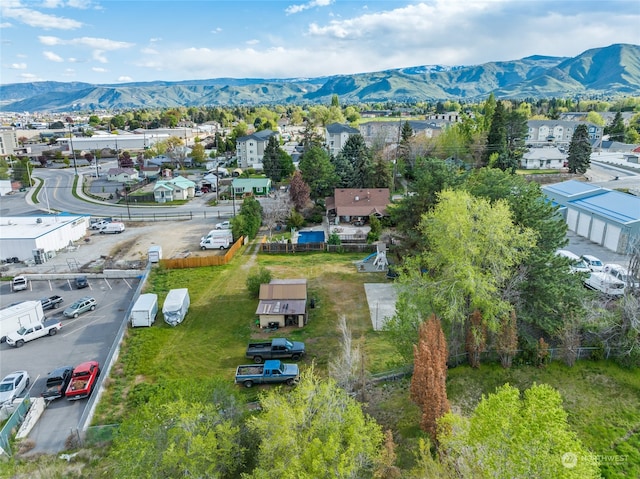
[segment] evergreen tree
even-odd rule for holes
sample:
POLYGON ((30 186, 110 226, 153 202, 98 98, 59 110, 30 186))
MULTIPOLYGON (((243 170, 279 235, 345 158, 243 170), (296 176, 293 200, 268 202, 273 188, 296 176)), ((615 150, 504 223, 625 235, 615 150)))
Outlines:
POLYGON ((263 169, 266 176, 274 182, 280 182, 282 178, 282 172, 280 162, 280 149, 278 141, 275 135, 272 135, 269 139, 264 151, 263 162, 263 169))
POLYGON ((392 169, 390 164, 382 158, 379 154, 374 161, 372 166, 373 178, 373 187, 378 188, 391 188, 393 185, 392 169))
POLYGON ((299 163, 299 169, 302 174, 303 180, 309 185, 311 198, 316 199, 323 198, 332 194, 338 180, 334 164, 331 161, 329 153, 324 149, 319 146, 314 145, 304 151, 299 163))
POLYGON ((507 158, 506 123, 506 115, 503 104, 499 101, 497 104, 491 120, 491 125, 488 133, 485 151, 483 158, 483 165, 485 166, 490 165, 490 159, 497 158, 497 163, 500 164, 507 158), (492 156, 497 154, 497 156, 492 156))
POLYGON ((568 163, 569 173, 575 173, 584 174, 590 165, 590 157, 592 150, 589 138, 587 124, 580 124, 575 130, 569 146, 568 163))
POLYGON ((338 156, 343 159, 351 165, 351 177, 347 180, 348 188, 368 188, 374 186, 373 169, 369 151, 365 143, 364 139, 360 134, 356 134, 349 137, 347 141, 338 156))
POLYGON ((615 116, 610 126, 605 127, 604 134, 608 134, 611 141, 624 142, 625 136, 626 128, 620 111, 618 111, 615 116))
POLYGON ((410 390, 412 400, 417 403, 422 411, 422 415, 420 423, 422 429, 428 433, 432 441, 436 442, 437 428, 437 420, 450 410, 446 392, 447 362, 448 358, 447 345, 440 321, 433 315, 427 321, 422 323, 419 328, 418 344, 414 346, 414 371, 412 376, 410 390))
POLYGON ((281 180, 285 179, 291 176, 295 170, 295 166, 291 157, 288 153, 281 148, 279 148, 278 162, 281 180))
POLYGON ((335 157, 331 157, 331 161, 333 165, 336 176, 336 182, 335 187, 340 188, 351 188, 352 183, 352 179, 354 175, 353 165, 351 163, 344 155, 340 154, 335 157))
POLYGON ((507 156, 508 160, 504 167, 499 168, 505 171, 511 171, 513 174, 521 163, 521 160, 526 150, 526 140, 528 133, 527 117, 524 112, 517 110, 513 110, 506 115, 505 133, 506 135, 507 156))

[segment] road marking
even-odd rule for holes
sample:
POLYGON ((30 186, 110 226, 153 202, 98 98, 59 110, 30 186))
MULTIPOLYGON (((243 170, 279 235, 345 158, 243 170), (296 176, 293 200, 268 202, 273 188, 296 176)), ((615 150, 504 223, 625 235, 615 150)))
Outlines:
POLYGON ((104 278, 104 280, 107 285, 111 290, 113 289, 110 284, 106 278, 104 278))
POLYGON ((51 292, 53 289, 52 283, 50 279, 48 281, 50 289, 51 292))
POLYGON ((36 383, 40 376, 40 374, 38 374, 38 376, 34 379, 33 379, 31 383, 31 387, 28 390, 29 394, 30 394, 33 387, 36 383))
POLYGON ((65 337, 66 337, 77 332, 82 330, 89 326, 90 326, 100 320, 105 318, 107 316, 97 316, 95 320, 84 324, 84 325, 75 330, 71 331, 67 334, 63 334, 60 336, 65 337))
POLYGON ((127 280, 126 278, 123 278, 123 280, 127 286, 130 288, 128 289, 133 289, 131 285, 127 280))

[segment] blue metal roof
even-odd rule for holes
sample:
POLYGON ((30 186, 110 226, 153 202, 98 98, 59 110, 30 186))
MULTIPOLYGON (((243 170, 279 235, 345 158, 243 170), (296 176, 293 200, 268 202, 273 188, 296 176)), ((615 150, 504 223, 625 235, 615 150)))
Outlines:
POLYGON ((573 196, 586 194, 591 192, 595 194, 601 190, 605 190, 601 187, 592 185, 591 184, 574 180, 570 180, 565 182, 549 185, 545 185, 542 189, 551 193, 558 194, 569 198, 573 196))
POLYGON ((592 212, 624 224, 640 222, 640 198, 632 195, 616 191, 607 191, 607 192, 586 198, 571 201, 570 204, 592 212))

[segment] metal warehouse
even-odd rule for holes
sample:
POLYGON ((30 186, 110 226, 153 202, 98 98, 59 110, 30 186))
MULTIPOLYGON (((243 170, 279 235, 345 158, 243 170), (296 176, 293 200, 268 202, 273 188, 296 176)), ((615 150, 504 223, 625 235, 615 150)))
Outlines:
POLYGON ((66 247, 85 236, 89 223, 90 216, 52 215, 43 214, 35 216, 8 216, 0 218, 0 258, 17 258, 21 261, 33 261, 37 263, 46 262, 53 253, 66 247))
POLYGON ((550 200, 559 206, 570 230, 582 237, 586 238, 617 253, 625 254, 629 252, 631 244, 635 241, 640 241, 640 197, 639 197, 573 180, 562 183, 541 187, 550 200))

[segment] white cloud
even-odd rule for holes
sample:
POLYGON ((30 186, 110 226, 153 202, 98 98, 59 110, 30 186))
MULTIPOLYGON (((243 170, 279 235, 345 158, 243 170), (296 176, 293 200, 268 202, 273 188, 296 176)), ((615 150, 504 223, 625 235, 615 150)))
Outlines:
POLYGON ((216 29, 211 30, 211 33, 218 34, 216 33, 221 33, 223 31, 222 28, 218 27, 214 28, 216 29))
POLYGON ((133 80, 133 78, 129 76, 121 76, 116 80, 119 82, 132 82, 133 80))
POLYGON ((292 5, 286 8, 285 11, 288 15, 293 14, 299 13, 306 10, 316 7, 325 7, 331 5, 333 2, 333 0, 312 0, 305 4, 292 5))
POLYGON ((158 55, 159 53, 159 51, 152 48, 148 48, 142 48, 140 49, 140 53, 148 55, 158 55))
POLYGON ((94 67, 93 66, 92 71, 100 73, 104 73, 108 71, 107 69, 100 67, 94 67))
POLYGON ((129 48, 135 45, 134 43, 112 40, 104 38, 88 37, 81 37, 68 40, 64 40, 58 37, 50 36, 39 36, 38 38, 41 43, 47 45, 63 45, 84 46, 108 51, 112 51, 129 48))
POLYGON ((94 50, 92 54, 92 58, 97 61, 101 63, 108 63, 107 59, 104 55, 104 51, 102 50, 94 50))
POLYGON ((19 1, 11 0, 4 0, 2 7, 2 17, 6 19, 12 19, 16 21, 35 28, 68 30, 77 29, 83 26, 82 22, 72 19, 43 13, 37 10, 23 6, 19 1))
POLYGON ((43 51, 43 56, 47 59, 54 62, 64 62, 63 58, 56 54, 50 51, 43 51))
POLYGON ((248 45, 255 45, 260 43, 260 41, 256 39, 252 39, 245 42, 248 45))
POLYGON ((34 74, 30 73, 23 73, 18 76, 23 80, 29 82, 42 81, 43 79, 34 74))
POLYGON ((75 76, 76 72, 75 69, 69 68, 68 68, 64 70, 63 75, 64 76, 68 77, 72 77, 75 76))
POLYGON ((7 28, 11 28, 13 25, 9 22, 1 22, 0 24, 0 28, 4 29, 7 28))
POLYGON ((14 63, 10 65, 10 69, 23 70, 27 68, 27 64, 25 63, 14 63))

